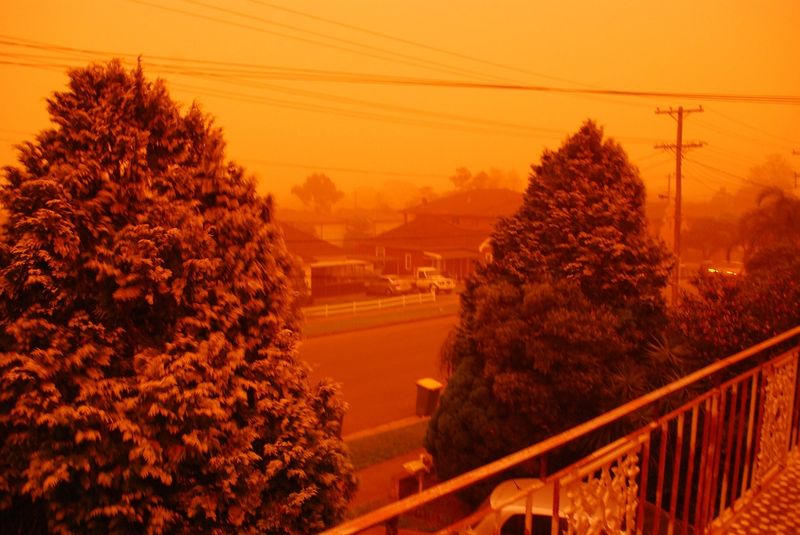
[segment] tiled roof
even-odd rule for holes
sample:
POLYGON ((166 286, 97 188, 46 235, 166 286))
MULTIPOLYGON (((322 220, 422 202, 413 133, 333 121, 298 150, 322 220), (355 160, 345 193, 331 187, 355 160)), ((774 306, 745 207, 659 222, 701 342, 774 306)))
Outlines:
POLYGON ((345 253, 343 249, 286 223, 279 223, 284 235, 284 241, 290 253, 301 258, 305 263, 316 261, 325 258, 345 258, 345 253))
POLYGON ((458 250, 464 250, 477 251, 480 245, 487 237, 486 231, 474 229, 467 229, 456 226, 439 217, 430 215, 421 215, 410 222, 390 230, 366 241, 382 246, 413 250, 436 252, 458 250))

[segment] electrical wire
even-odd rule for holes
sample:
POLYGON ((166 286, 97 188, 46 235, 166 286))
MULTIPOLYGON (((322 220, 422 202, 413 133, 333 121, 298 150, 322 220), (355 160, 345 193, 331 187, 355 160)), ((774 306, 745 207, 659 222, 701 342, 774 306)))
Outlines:
POLYGON ((782 136, 780 136, 768 131, 748 124, 740 120, 714 109, 708 109, 707 111, 720 116, 740 126, 743 126, 752 130, 790 144, 794 146, 800 143, 800 140, 796 139, 792 139, 782 136))
POLYGON ((506 79, 471 70, 456 68, 449 64, 418 57, 351 40, 329 35, 321 32, 310 30, 264 18, 259 16, 213 5, 197 0, 183 0, 184 2, 229 14, 249 20, 255 20, 265 24, 279 27, 293 31, 338 42, 397 57, 415 64, 426 65, 434 71, 464 74, 478 79, 508 81, 506 79))
POLYGON ((772 186, 730 172, 724 170, 692 159, 686 158, 686 161, 690 162, 694 164, 710 170, 730 177, 738 180, 742 182, 764 188, 768 188, 772 186))
POLYGON ((546 79, 583 86, 591 87, 591 85, 576 81, 557 77, 501 63, 479 58, 465 54, 429 45, 351 24, 322 17, 298 10, 259 0, 249 0, 254 4, 271 9, 277 10, 359 32, 434 52, 485 65, 546 79))
POLYGON ((501 135, 511 137, 536 138, 552 140, 558 137, 554 134, 548 135, 496 129, 411 118, 405 118, 398 116, 338 108, 316 104, 309 104, 286 100, 265 97, 246 95, 234 92, 201 88, 185 84, 171 83, 170 86, 179 89, 193 91, 200 95, 213 96, 236 101, 245 102, 295 110, 316 112, 334 115, 373 120, 386 123, 428 127, 437 129, 486 134, 501 135))
POLYGON ((449 177, 439 174, 406 172, 364 169, 341 167, 337 167, 322 165, 314 165, 272 161, 248 157, 240 157, 239 160, 275 167, 295 168, 299 169, 327 171, 390 176, 405 177, 428 178, 440 178, 445 179, 449 177))
POLYGON ((639 169, 640 173, 646 171, 659 167, 666 165, 670 163, 669 159, 664 159, 666 160, 653 162, 645 166, 639 167, 639 169))
MULTIPOLYGON (((148 66, 153 68, 158 72, 167 72, 175 75, 208 78, 225 83, 256 88, 371 108, 376 108, 396 113, 422 116, 425 120, 412 120, 389 115, 384 115, 301 103, 283 100, 269 99, 265 97, 178 84, 170 84, 176 87, 192 90, 202 94, 246 102, 266 104, 293 109, 322 112, 398 123, 449 129, 463 129, 463 126, 429 121, 431 117, 467 124, 470 131, 495 133, 514 136, 535 137, 552 140, 568 134, 567 131, 457 115, 429 110, 422 110, 408 107, 338 96, 312 91, 288 88, 219 74, 215 71, 207 72, 193 68, 186 69, 168 63, 148 62, 148 66), (491 128, 474 129, 475 125, 491 128)), ((24 46, 30 46, 37 49, 50 48, 72 54, 84 61, 83 54, 100 51, 91 51, 52 46, 42 43, 26 42, 24 46)), ((617 139, 633 144, 640 143, 651 144, 655 139, 618 135, 617 139)), ((49 59, 55 56, 36 56, 32 54, 21 54, 30 58, 42 57, 49 59)), ((0 40, 0 44, 9 44, 7 40, 0 40)))
POLYGON ((752 167, 753 161, 745 156, 742 155, 741 152, 730 149, 725 149, 716 145, 708 144, 703 146, 703 150, 711 152, 730 161, 734 159, 739 166, 747 168, 752 167))
POLYGON ((685 181, 698 183, 713 191, 717 191, 718 188, 709 184, 699 177, 702 177, 710 181, 724 186, 730 184, 730 179, 723 178, 713 175, 708 171, 694 164, 694 162, 686 162, 685 170, 681 178, 685 181))
POLYGON ((727 136, 731 136, 750 142, 779 147, 782 152, 789 152, 785 145, 779 145, 773 141, 764 140, 763 138, 757 138, 738 132, 733 131, 717 126, 699 118, 693 118, 693 122, 704 128, 727 136))
MULTIPOLYGON (((342 39, 278 23, 261 18, 256 19, 275 25, 313 35, 321 36, 326 39, 338 42, 344 42, 368 49, 361 50, 314 39, 268 29, 250 24, 233 21, 182 9, 149 2, 145 0, 127 0, 131 2, 152 8, 176 13, 188 16, 270 35, 309 44, 337 50, 363 56, 427 69, 450 74, 464 75, 486 79, 486 77, 473 71, 463 70, 427 60, 411 59, 403 59, 405 55, 342 39), (371 52, 367 50, 378 50, 371 52)), ((191 3, 202 5, 206 7, 230 13, 238 13, 232 10, 193 1, 191 3)), ((239 14, 237 16, 249 18, 247 15, 239 14)), ((488 79, 496 79, 494 76, 488 79)))
MULTIPOLYGON (((384 75, 353 72, 300 69, 289 69, 281 67, 260 66, 260 70, 252 70, 246 75, 258 78, 279 79, 305 81, 376 85, 387 85, 509 91, 539 92, 558 94, 577 94, 615 96, 647 98, 699 100, 757 104, 790 105, 800 105, 800 96, 790 95, 766 95, 719 93, 704 93, 677 91, 652 91, 621 89, 599 89, 558 87, 538 85, 494 83, 384 75)), ((231 71, 217 70, 220 75, 230 75, 231 71)), ((207 69, 207 73, 215 73, 212 69, 207 69)), ((195 72, 187 69, 186 72, 195 72)))

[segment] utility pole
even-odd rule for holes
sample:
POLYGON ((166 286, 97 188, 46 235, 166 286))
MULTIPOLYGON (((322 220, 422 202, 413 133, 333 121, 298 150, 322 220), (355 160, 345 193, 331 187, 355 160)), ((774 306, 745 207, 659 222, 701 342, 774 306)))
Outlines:
POLYGON ((673 273, 672 304, 676 305, 677 301, 680 271, 681 243, 681 218, 682 188, 681 177, 682 153, 684 149, 702 147, 705 143, 683 143, 683 118, 691 113, 704 111, 702 106, 692 109, 685 109, 681 106, 676 109, 661 110, 657 108, 655 114, 667 114, 677 120, 677 135, 675 144, 664 144, 656 145, 655 148, 668 149, 674 149, 676 153, 675 192, 674 240, 673 246, 677 264, 673 273))

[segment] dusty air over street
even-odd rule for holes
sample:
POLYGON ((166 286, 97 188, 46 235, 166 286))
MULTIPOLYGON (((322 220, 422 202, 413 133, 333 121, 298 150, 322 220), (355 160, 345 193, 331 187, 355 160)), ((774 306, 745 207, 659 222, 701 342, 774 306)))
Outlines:
POLYGON ((4 0, 0 5, 0 442, 0 533, 105 533, 613 533, 800 532, 800 502, 781 489, 798 488, 800 437, 800 79, 800 3, 794 0, 647 3, 540 0, 375 2, 371 0, 4 0))

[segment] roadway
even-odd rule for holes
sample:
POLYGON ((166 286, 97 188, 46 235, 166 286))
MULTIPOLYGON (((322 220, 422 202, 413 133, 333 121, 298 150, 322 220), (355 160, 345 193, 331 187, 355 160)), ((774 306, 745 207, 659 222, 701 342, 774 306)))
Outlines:
POLYGON ((346 435, 416 415, 416 380, 428 376, 443 381, 443 375, 439 368, 439 350, 449 331, 456 325, 458 318, 454 315, 317 337, 304 340, 298 355, 312 367, 310 379, 314 384, 324 377, 330 377, 341 384, 344 399, 350 406, 343 423, 343 434, 346 435))

